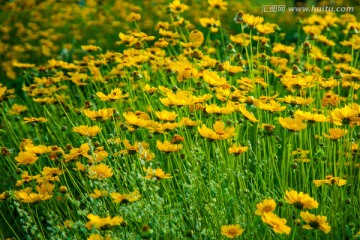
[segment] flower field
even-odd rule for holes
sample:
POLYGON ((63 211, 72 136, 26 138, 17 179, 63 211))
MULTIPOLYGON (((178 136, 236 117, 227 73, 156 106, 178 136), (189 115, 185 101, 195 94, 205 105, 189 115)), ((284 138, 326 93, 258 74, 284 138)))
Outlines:
MULTIPOLYGON (((358 150, 360 141, 360 58, 360 30, 359 9, 353 2, 354 12, 267 13, 250 1, 182 1, 64 0, 26 1, 4 1, 0 8, 0 150, 0 239, 221 239, 360 239, 360 155, 358 150)), ((339 1, 337 6, 346 6, 352 2, 339 1)))

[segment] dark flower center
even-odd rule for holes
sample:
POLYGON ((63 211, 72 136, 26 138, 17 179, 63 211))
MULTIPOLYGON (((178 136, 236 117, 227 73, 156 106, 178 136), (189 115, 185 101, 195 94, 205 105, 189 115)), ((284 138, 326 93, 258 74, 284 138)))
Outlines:
POLYGON ((301 208, 302 210, 304 206, 303 205, 301 202, 295 202, 294 205, 296 208, 301 210, 301 208))
POLYGON ((321 226, 320 225, 318 222, 314 221, 310 221, 309 224, 313 229, 317 229, 321 226))

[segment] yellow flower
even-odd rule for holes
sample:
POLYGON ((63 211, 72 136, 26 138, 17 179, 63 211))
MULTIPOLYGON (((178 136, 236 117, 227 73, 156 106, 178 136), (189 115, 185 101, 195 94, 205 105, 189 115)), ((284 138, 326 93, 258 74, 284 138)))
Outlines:
POLYGON ((114 101, 126 98, 130 95, 127 93, 123 95, 121 89, 117 88, 113 90, 112 90, 109 95, 105 95, 105 94, 101 92, 97 92, 96 94, 100 99, 102 101, 114 101))
POLYGON ((263 213, 273 212, 275 210, 276 206, 276 202, 272 199, 265 199, 260 203, 256 204, 257 210, 256 209, 255 214, 259 216, 263 216, 265 214, 263 213))
POLYGON ((259 120, 255 118, 254 114, 250 112, 246 109, 246 106, 242 104, 243 105, 238 105, 234 108, 238 111, 241 112, 242 115, 247 119, 252 122, 258 122, 259 120))
POLYGON ((248 147, 246 147, 239 145, 233 144, 228 150, 229 153, 232 154, 239 155, 247 151, 248 149, 248 147))
POLYGON ((93 214, 88 214, 87 217, 89 220, 86 224, 86 228, 89 230, 93 229, 94 227, 99 230, 108 229, 114 226, 120 225, 120 224, 124 222, 124 220, 122 217, 116 216, 112 218, 109 216, 105 218, 100 218, 100 217, 93 214))
POLYGON ((178 115, 178 114, 174 112, 170 112, 166 110, 162 110, 164 111, 156 111, 155 113, 158 119, 163 120, 161 121, 166 121, 173 122, 178 115))
POLYGON ((265 35, 275 32, 274 28, 276 27, 276 24, 266 23, 264 24, 260 24, 256 25, 256 28, 259 33, 265 35))
POLYGON ((23 202, 28 203, 38 203, 41 201, 43 201, 51 199, 53 195, 48 192, 42 193, 36 193, 32 192, 30 188, 26 188, 18 191, 14 191, 15 198, 23 202))
POLYGON ((272 49, 272 52, 273 54, 278 53, 282 53, 290 55, 290 54, 294 53, 294 49, 296 49, 292 46, 288 46, 278 43, 276 43, 272 49))
POLYGON ((177 13, 181 13, 185 11, 189 8, 186 4, 180 3, 180 0, 174 0, 173 2, 169 4, 169 8, 170 8, 172 12, 177 13))
POLYGON ((329 131, 329 135, 325 133, 323 133, 324 137, 334 140, 340 139, 340 138, 344 137, 347 133, 348 131, 346 129, 334 128, 330 128, 329 131))
POLYGON ((169 153, 172 152, 180 151, 183 147, 183 145, 181 144, 172 144, 168 141, 164 141, 163 143, 158 140, 157 139, 156 145, 159 150, 165 152, 169 153))
POLYGON ((234 134, 235 128, 233 127, 229 127, 225 128, 225 126, 223 122, 217 121, 214 125, 213 124, 214 130, 212 130, 208 128, 203 124, 201 128, 199 127, 198 126, 198 130, 200 134, 202 137, 214 140, 224 140, 230 138, 235 135, 234 134))
POLYGON ((336 184, 334 185, 342 186, 346 184, 346 180, 338 177, 334 177, 331 175, 325 177, 327 178, 323 180, 313 180, 313 183, 318 187, 324 184, 329 185, 336 184))
POLYGON ((323 231, 325 233, 329 233, 331 230, 331 228, 327 221, 327 217, 318 215, 316 217, 314 214, 310 214, 307 210, 306 212, 301 212, 300 215, 303 220, 307 223, 306 225, 302 226, 304 229, 315 229, 323 231))
POLYGON ((37 118, 33 117, 25 117, 24 120, 23 124, 24 122, 24 124, 29 123, 34 123, 43 122, 47 122, 48 120, 46 118, 42 117, 37 118))
POLYGON ((221 234, 227 237, 228 238, 233 238, 242 235, 242 234, 244 231, 245 230, 241 228, 239 224, 235 224, 237 225, 225 225, 221 226, 221 234))
POLYGON ((104 108, 106 109, 101 109, 97 111, 93 111, 88 109, 85 109, 83 112, 86 116, 93 120, 106 120, 112 117, 114 113, 114 109, 112 108, 104 108))
POLYGON ((331 122, 335 124, 340 126, 344 124, 345 125, 350 124, 351 126, 356 123, 358 124, 360 123, 360 119, 358 116, 359 112, 357 110, 353 109, 348 106, 346 106, 344 107, 339 109, 339 108, 334 109, 330 114, 330 116, 331 122))
POLYGON ((166 173, 160 168, 155 169, 149 168, 146 169, 145 167, 142 169, 146 172, 147 176, 145 176, 145 178, 150 180, 154 178, 154 177, 159 180, 160 179, 165 179, 172 178, 172 176, 168 173, 166 173))
POLYGON ((32 144, 28 144, 24 147, 25 149, 25 151, 38 155, 51 152, 51 147, 46 146, 42 145, 38 145, 36 146, 32 144))
POLYGON ((90 45, 81 45, 81 49, 86 51, 89 52, 93 52, 101 50, 102 49, 98 46, 90 45))
POLYGON ((326 116, 322 114, 314 114, 310 112, 304 112, 300 110, 296 110, 294 115, 299 117, 300 119, 308 121, 308 123, 322 122, 326 122, 329 121, 329 118, 326 116))
POLYGON ((280 104, 274 100, 270 100, 270 103, 266 103, 260 102, 258 103, 258 107, 263 110, 271 112, 281 112, 285 110, 286 108, 286 106, 281 106, 281 104, 280 104))
POLYGON ((103 180, 103 179, 111 177, 113 174, 112 169, 106 165, 104 164, 97 164, 99 165, 94 165, 89 168, 89 172, 88 177, 91 179, 96 179, 103 180))
POLYGON ((99 234, 92 234, 86 239, 89 240, 112 240, 111 236, 109 235, 105 235, 105 237, 103 237, 99 234))
POLYGON ((286 219, 282 218, 271 212, 265 212, 262 216, 261 218, 263 222, 267 224, 271 227, 272 227, 274 232, 281 234, 284 234, 289 235, 291 231, 291 228, 286 225, 287 221, 286 219))
MULTIPOLYGON (((19 115, 24 112, 28 110, 28 108, 27 107, 22 105, 14 104, 10 110, 9 111, 10 114, 15 115, 19 115)), ((1 99, 1 95, 0 97, 1 99)))
POLYGON ((210 11, 214 9, 217 10, 227 10, 227 8, 228 2, 226 2, 222 0, 208 0, 209 5, 208 10, 210 11))
POLYGON ((289 130, 290 131, 299 131, 304 129, 307 127, 306 123, 303 123, 301 118, 295 116, 295 118, 286 118, 280 117, 279 120, 280 125, 285 128, 289 130))
POLYGON ((86 126, 82 125, 73 128, 73 132, 79 133, 80 135, 89 137, 93 137, 97 135, 101 130, 102 129, 97 126, 86 126))
POLYGON ((108 191, 106 190, 104 190, 94 189, 93 192, 94 193, 88 194, 95 199, 106 196, 108 195, 108 191))
POLYGON ((297 191, 293 190, 289 191, 286 191, 285 195, 286 193, 285 199, 288 203, 292 205, 293 204, 296 208, 301 209, 305 209, 303 208, 310 209, 317 208, 319 204, 318 203, 318 202, 309 196, 309 195, 302 192, 298 193, 297 191))
POLYGON ((141 15, 137 13, 133 12, 132 12, 127 16, 126 17, 126 21, 128 22, 132 22, 141 20, 141 15))
POLYGON ((261 24, 264 20, 264 18, 262 17, 255 16, 248 14, 244 14, 243 16, 243 20, 250 28, 254 28, 257 25, 261 24))
POLYGON ((26 165, 35 163, 38 159, 38 156, 37 158, 36 154, 25 151, 23 151, 19 153, 17 157, 15 157, 15 160, 18 162, 17 165, 21 165, 22 164, 26 165))
POLYGON ((111 194, 112 199, 113 197, 113 202, 116 203, 122 203, 133 202, 138 201, 141 197, 140 191, 136 190, 135 191, 128 194, 121 194, 116 192, 112 193, 111 194))
POLYGON ((189 38, 191 42, 195 43, 195 47, 200 47, 204 41, 204 36, 202 32, 196 29, 190 32, 189 38))
POLYGON ((220 25, 220 21, 213 18, 200 18, 199 21, 201 26, 204 27, 210 28, 210 31, 214 33, 217 32, 218 32, 218 28, 220 25))

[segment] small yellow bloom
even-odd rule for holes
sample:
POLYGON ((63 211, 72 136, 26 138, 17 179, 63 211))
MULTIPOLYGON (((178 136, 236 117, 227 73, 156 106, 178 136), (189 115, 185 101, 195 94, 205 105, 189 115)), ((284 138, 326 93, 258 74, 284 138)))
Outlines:
POLYGON ((327 221, 327 217, 325 216, 323 216, 311 214, 307 211, 305 212, 301 212, 300 215, 303 220, 307 223, 306 225, 302 226, 304 229, 315 229, 323 231, 325 233, 329 233, 331 230, 331 228, 327 221))
POLYGON ((289 204, 294 205, 296 208, 301 209, 305 209, 303 208, 310 209, 317 208, 319 204, 317 204, 319 203, 308 195, 310 194, 306 194, 302 192, 298 193, 297 191, 293 190, 289 191, 286 191, 285 194, 285 199, 289 204))
POLYGON ((181 144, 172 144, 168 141, 164 141, 163 143, 158 140, 157 139, 156 145, 159 150, 165 152, 169 153, 172 152, 180 151, 183 147, 183 145, 181 144))
POLYGON ((272 199, 265 199, 260 203, 256 204, 257 210, 256 209, 255 214, 259 216, 263 216, 265 214, 263 213, 273 212, 275 210, 276 206, 276 202, 272 199))
POLYGON ((21 165, 22 164, 26 165, 35 163, 38 159, 38 156, 37 158, 36 154, 25 151, 23 151, 19 153, 17 157, 15 157, 15 160, 18 162, 17 165, 21 165))
POLYGON ((97 126, 86 126, 82 125, 73 128, 73 132, 79 133, 80 135, 89 137, 93 137, 97 135, 101 130, 102 129, 97 126))
POLYGON ((241 228, 239 224, 235 224, 237 225, 225 225, 221 226, 221 234, 227 237, 228 238, 233 238, 242 235, 242 234, 244 231, 245 230, 241 228))
POLYGON ((111 177, 113 174, 112 169, 106 165, 104 164, 97 164, 99 165, 94 165, 90 167, 88 173, 89 173, 88 176, 90 179, 96 179, 103 180, 103 179, 111 177))
POLYGON ((265 212, 262 216, 262 221, 272 227, 274 232, 281 234, 284 234, 289 235, 291 231, 291 228, 286 225, 287 221, 286 219, 282 218, 271 212, 265 212))

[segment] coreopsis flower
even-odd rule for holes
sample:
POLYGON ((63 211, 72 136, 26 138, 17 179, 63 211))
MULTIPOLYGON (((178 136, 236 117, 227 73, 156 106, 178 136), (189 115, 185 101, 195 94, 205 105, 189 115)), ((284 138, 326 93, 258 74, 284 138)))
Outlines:
POLYGON ((259 102, 257 106, 259 108, 266 111, 273 112, 281 112, 285 110, 286 108, 286 106, 280 106, 282 105, 274 100, 270 100, 270 102, 268 103, 259 102))
POLYGON ((47 122, 48 120, 46 118, 42 117, 37 118, 33 117, 25 117, 23 122, 24 124, 28 123, 32 123, 47 122))
POLYGON ((259 33, 263 35, 265 35, 275 32, 274 28, 276 27, 276 24, 266 23, 264 24, 260 24, 256 25, 256 28, 259 33))
POLYGON ((93 193, 89 194, 92 198, 96 199, 102 197, 108 196, 108 191, 106 190, 100 190, 96 188, 96 189, 93 190, 93 193))
POLYGON ((135 45, 138 41, 139 39, 134 37, 133 35, 127 35, 123 33, 120 32, 118 36, 119 36, 120 40, 115 43, 119 45, 123 44, 127 46, 131 46, 135 45))
POLYGON ((17 165, 21 165, 22 164, 27 165, 35 163, 38 159, 38 157, 33 153, 25 151, 23 151, 19 153, 17 157, 15 157, 15 159, 17 163, 17 165))
POLYGON ((295 116, 295 118, 285 118, 281 117, 279 118, 279 122, 282 127, 287 129, 290 131, 300 131, 306 128, 307 127, 306 123, 302 122, 302 119, 298 117, 295 116))
POLYGON ((180 124, 183 126, 185 126, 189 128, 197 126, 199 123, 199 121, 196 121, 186 117, 184 117, 183 119, 182 117, 180 124))
POLYGON ((276 206, 276 202, 272 199, 266 199, 261 202, 257 204, 256 203, 257 211, 256 209, 255 214, 259 216, 263 216, 266 213, 273 212, 275 210, 276 206))
POLYGON ((216 122, 213 126, 214 130, 207 128, 204 124, 200 127, 198 127, 198 130, 201 136, 212 140, 224 140, 230 138, 235 135, 234 134, 235 128, 233 127, 225 127, 225 125, 223 122, 217 121, 216 122))
POLYGON ((143 170, 146 172, 147 176, 145 176, 145 178, 150 180, 154 178, 158 179, 156 180, 165 179, 172 178, 172 177, 169 173, 165 173, 161 168, 154 169, 150 168, 145 168, 144 166, 143 170))
POLYGON ((261 24, 264 20, 264 18, 262 17, 255 16, 248 14, 244 14, 243 16, 243 20, 250 28, 254 28, 257 25, 261 24))
POLYGON ((333 106, 337 106, 340 102, 340 98, 341 99, 337 94, 330 92, 326 92, 328 93, 325 93, 321 101, 322 102, 322 106, 325 107, 329 105, 333 106))
POLYGON ((244 104, 240 104, 235 107, 235 110, 239 111, 246 119, 254 123, 254 122, 258 122, 260 120, 256 119, 256 118, 253 113, 252 113, 247 110, 245 105, 244 104))
POLYGON ((124 222, 124 221, 123 217, 117 216, 116 216, 112 218, 109 216, 105 218, 102 218, 93 214, 88 214, 87 217, 89 220, 85 225, 88 230, 95 228, 99 230, 108 229, 112 227, 117 226, 124 222))
POLYGON ((81 49, 88 52, 95 52, 100 50, 102 49, 98 46, 92 45, 81 45, 81 49))
POLYGON ((301 210, 302 209, 310 209, 317 208, 318 206, 318 202, 309 196, 309 194, 306 194, 302 192, 298 193, 297 191, 293 190, 289 191, 286 191, 285 194, 285 199, 289 204, 293 205, 297 208, 301 210))
POLYGON ((354 109, 349 107, 350 106, 346 106, 342 108, 337 108, 330 112, 330 121, 336 125, 342 126, 340 125, 346 125, 350 124, 352 126, 355 124, 359 124, 360 122, 360 117, 358 117, 359 112, 358 111, 354 109))
POLYGON ((32 153, 38 155, 39 155, 51 152, 51 147, 50 147, 43 145, 38 145, 36 146, 32 144, 27 144, 24 148, 26 152, 32 153))
POLYGON ((185 4, 180 2, 180 0, 174 0, 173 2, 169 4, 169 6, 170 10, 174 13, 181 13, 187 11, 189 7, 185 4))
POLYGON ((115 192, 114 192, 110 194, 112 198, 114 203, 125 203, 129 202, 131 203, 137 201, 141 198, 141 195, 139 191, 137 190, 135 190, 135 191, 128 194, 122 194, 115 192))
POLYGON ((329 121, 329 118, 326 116, 322 114, 313 113, 309 112, 304 112, 300 110, 296 110, 298 111, 295 111, 294 115, 298 117, 303 120, 307 121, 309 123, 316 123, 314 122, 320 123, 329 121))
POLYGON ((228 83, 225 77, 223 77, 219 76, 217 72, 208 70, 205 70, 202 74, 202 76, 203 80, 209 84, 210 86, 215 87, 219 87, 223 86, 228 85, 228 83))
POLYGON ((114 101, 127 98, 129 97, 129 94, 127 93, 123 95, 121 89, 118 88, 111 90, 110 94, 106 95, 105 94, 101 92, 97 92, 96 94, 102 102, 103 101, 114 101))
POLYGON ((17 68, 27 69, 32 68, 36 67, 35 66, 35 64, 24 63, 14 62, 13 61, 13 66, 17 68))
POLYGON ((90 109, 85 109, 83 112, 86 116, 93 120, 106 120, 112 117, 114 113, 114 109, 112 108, 104 108, 106 109, 101 109, 97 111, 89 110, 90 109))
POLYGON ((225 225, 221 226, 221 234, 228 238, 234 238, 241 235, 244 231, 245 230, 241 228, 239 224, 235 224, 237 225, 225 225))
POLYGON ((178 114, 174 112, 170 112, 166 110, 161 110, 163 111, 156 111, 155 113, 158 119, 162 120, 163 121, 173 122, 178 115, 178 114))
POLYGON ((172 144, 168 141, 164 141, 163 143, 158 140, 157 139, 156 145, 159 150, 167 153, 179 151, 183 148, 183 145, 181 144, 172 144))
POLYGON ((327 221, 327 217, 325 216, 311 214, 307 211, 305 212, 301 212, 300 215, 301 217, 307 224, 303 226, 302 227, 309 230, 314 229, 323 231, 325 233, 329 233, 331 230, 331 228, 327 221))
POLYGON ((313 180, 313 183, 318 187, 324 184, 328 185, 332 185, 332 184, 340 186, 342 186, 346 184, 346 180, 339 177, 334 177, 331 175, 325 177, 327 178, 323 180, 313 180))
POLYGON ((248 147, 246 147, 239 145, 233 144, 228 150, 228 151, 230 154, 239 155, 246 152, 248 149, 248 147))
POLYGON ((133 12, 129 13, 126 17, 126 21, 129 22, 133 22, 141 20, 141 15, 137 13, 133 12))
POLYGON ((282 218, 281 218, 272 212, 265 212, 264 214, 263 212, 262 218, 261 216, 262 221, 271 227, 272 227, 273 231, 280 234, 284 234, 289 235, 291 231, 291 228, 286 225, 287 221, 286 219, 282 218))
POLYGON ((222 0, 208 0, 209 5, 208 10, 210 11, 214 9, 217 10, 227 10, 227 8, 228 2, 226 2, 222 0))
POLYGON ((237 45, 246 46, 248 46, 250 43, 250 35, 241 33, 241 34, 234 35, 230 35, 230 41, 231 41, 237 45))
POLYGON ((329 131, 329 135, 325 133, 323 133, 324 137, 334 140, 335 140, 339 139, 343 137, 347 134, 348 130, 344 129, 336 128, 330 128, 329 131))
POLYGON ((19 115, 28 110, 28 108, 27 107, 22 105, 14 104, 10 110, 9 111, 10 114, 15 115, 19 115))
POLYGON ((280 53, 288 54, 289 55, 294 53, 294 49, 296 49, 292 46, 287 46, 279 43, 275 43, 273 48, 272 51, 273 54, 280 53))
POLYGON ((99 234, 92 234, 86 239, 89 240, 112 240, 111 236, 107 234, 107 235, 104 236, 104 237, 99 234))
POLYGON ((228 102, 228 103, 225 107, 221 107, 216 104, 206 105, 205 109, 206 113, 211 114, 230 114, 234 112, 235 111, 234 104, 232 102, 228 102))
POLYGON ((104 164, 101 163, 101 164, 91 166, 88 170, 88 177, 91 179, 96 179, 103 180, 103 179, 111 177, 113 174, 112 169, 108 166, 104 164))
POLYGON ((127 113, 123 113, 123 117, 124 117, 127 123, 135 127, 143 127, 145 128, 151 126, 152 122, 149 119, 148 115, 139 114, 132 112, 125 112, 127 113))
POLYGON ((315 99, 311 97, 307 98, 306 99, 301 97, 288 95, 284 98, 277 98, 277 100, 281 102, 285 102, 289 104, 294 106, 297 105, 307 105, 311 104, 314 100, 315 99))
POLYGON ((210 28, 210 31, 213 33, 218 32, 218 27, 219 29, 221 22, 220 24, 220 20, 217 20, 213 18, 200 18, 199 21, 201 26, 204 27, 210 28))
POLYGON ((97 126, 88 126, 80 125, 82 126, 73 127, 72 131, 78 133, 83 136, 92 137, 96 136, 101 130, 102 129, 97 126))
POLYGON ((47 192, 43 193, 38 193, 32 192, 30 188, 29 187, 18 191, 14 191, 15 198, 21 201, 21 202, 30 203, 37 203, 51 199, 53 197, 52 193, 47 192))
POLYGON ((202 32, 196 29, 190 32, 189 37, 190 42, 193 42, 195 45, 195 47, 199 47, 203 44, 204 40, 204 36, 202 32))

